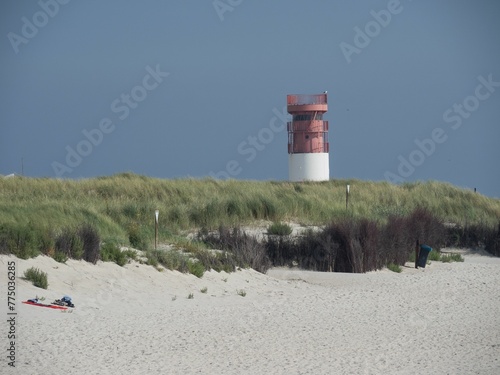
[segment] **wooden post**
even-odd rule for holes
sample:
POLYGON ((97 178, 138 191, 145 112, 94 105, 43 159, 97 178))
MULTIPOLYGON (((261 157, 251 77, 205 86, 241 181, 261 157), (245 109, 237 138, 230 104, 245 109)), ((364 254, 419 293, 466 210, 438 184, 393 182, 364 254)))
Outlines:
POLYGON ((159 210, 155 210, 155 250, 157 250, 158 236, 158 222, 159 210))
POLYGON ((351 185, 347 184, 346 189, 346 211, 348 208, 348 202, 349 194, 350 186, 351 185))
POLYGON ((418 269, 418 262, 420 246, 419 240, 417 238, 416 242, 415 253, 415 268, 418 269))

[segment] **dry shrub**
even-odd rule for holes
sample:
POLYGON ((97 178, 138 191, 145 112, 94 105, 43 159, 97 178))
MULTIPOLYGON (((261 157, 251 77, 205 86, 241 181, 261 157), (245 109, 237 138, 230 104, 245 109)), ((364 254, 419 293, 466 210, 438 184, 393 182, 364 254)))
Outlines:
POLYGON ((82 242, 83 246, 83 259, 88 262, 95 264, 99 258, 100 254, 100 237, 96 228, 89 224, 84 224, 79 227, 77 232, 82 242))
POLYGON ((493 229, 490 231, 486 238, 485 249, 487 251, 493 255, 498 256, 496 257, 500 256, 500 223, 498 224, 498 228, 497 230, 493 229))
POLYGON ((83 255, 83 245, 81 239, 77 234, 77 231, 73 228, 65 228, 56 236, 55 243, 55 252, 59 252, 65 255, 69 258, 77 259, 81 259, 83 255))
POLYGON ((433 245, 433 247, 440 248, 446 245, 446 228, 442 221, 428 210, 424 208, 416 208, 407 219, 408 221, 408 225, 409 235, 414 234, 414 240, 419 239, 433 245))
POLYGON ((456 226, 448 228, 448 234, 447 238, 449 246, 454 246, 468 248, 484 248, 486 251, 495 256, 500 256, 500 222, 497 228, 492 228, 485 225, 469 225, 464 227, 456 226))
POLYGON ((384 263, 380 262, 378 254, 380 237, 380 233, 378 225, 373 221, 363 219, 360 223, 360 229, 359 227, 360 235, 360 243, 363 250, 363 272, 367 272, 367 270, 374 270, 382 268, 384 265, 384 263))
POLYGON ((389 264, 404 265, 408 260, 417 239, 434 247, 439 247, 444 243, 446 230, 440 220, 425 209, 418 208, 407 217, 399 216, 391 216, 385 225, 380 225, 374 221, 366 219, 340 218, 335 220, 320 232, 309 231, 297 239, 284 241, 270 236, 266 244, 271 262, 276 266, 289 265, 294 262, 298 263, 300 267, 317 271, 327 271, 355 273, 366 272, 379 269, 389 264))
POLYGON ((198 238, 210 246, 217 249, 224 250, 230 253, 229 257, 233 259, 235 265, 245 267, 249 267, 263 273, 272 265, 267 254, 265 246, 254 237, 247 234, 238 227, 231 229, 221 225, 217 233, 199 233, 198 238))
POLYGON ((99 258, 100 244, 100 237, 95 227, 89 224, 83 224, 76 228, 64 228, 55 240, 55 252, 59 252, 65 255, 69 258, 78 259, 83 259, 88 262, 95 264, 99 258))

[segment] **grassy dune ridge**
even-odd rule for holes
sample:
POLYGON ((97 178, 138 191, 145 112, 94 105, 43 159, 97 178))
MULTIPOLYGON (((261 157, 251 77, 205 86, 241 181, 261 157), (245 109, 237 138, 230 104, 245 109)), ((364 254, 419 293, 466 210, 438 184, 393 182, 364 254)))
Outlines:
POLYGON ((333 180, 326 182, 247 181, 243 180, 185 179, 158 179, 127 173, 112 176, 78 180, 63 180, 44 178, 0 178, 0 224, 27 225, 54 230, 87 222, 98 228, 103 239, 112 238, 127 245, 131 234, 139 232, 153 241, 154 221, 154 209, 160 209, 160 238, 201 227, 214 229, 221 225, 233 226, 248 225, 258 220, 283 221, 293 221, 305 224, 323 225, 338 217, 364 218, 384 222, 389 215, 407 215, 418 207, 426 208, 442 220, 463 225, 480 224, 492 227, 498 225, 500 216, 500 200, 486 197, 480 194, 445 183, 436 182, 408 183, 401 185, 393 185, 388 183, 356 180, 333 180), (346 184, 350 184, 349 207, 345 208, 346 184))

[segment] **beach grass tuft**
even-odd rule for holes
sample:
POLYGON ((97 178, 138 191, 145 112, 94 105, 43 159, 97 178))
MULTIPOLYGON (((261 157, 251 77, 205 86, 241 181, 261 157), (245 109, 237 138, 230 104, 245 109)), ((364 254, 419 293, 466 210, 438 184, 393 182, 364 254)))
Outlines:
MULTIPOLYGON (((130 252, 121 251, 120 247, 117 244, 110 241, 103 244, 100 250, 100 256, 102 261, 107 262, 113 262, 119 265, 119 266, 123 266, 128 263, 128 260, 131 254, 130 252)), ((133 254, 132 256, 135 256, 135 252, 133 254)))
POLYGON ((453 253, 449 254, 442 254, 439 260, 442 262, 464 262, 464 259, 461 254, 456 253, 453 253))
POLYGON ((37 268, 33 267, 31 267, 24 272, 24 278, 29 281, 31 281, 33 285, 40 288, 47 289, 48 287, 48 277, 47 273, 42 271, 37 268))
POLYGON ((270 225, 267 229, 267 234, 271 235, 284 236, 290 235, 292 232, 292 227, 289 225, 285 223, 279 222, 274 222, 274 223, 270 225))
POLYGON ((434 249, 428 254, 428 258, 426 258, 430 261, 440 261, 442 256, 442 255, 439 250, 434 249))
POLYGON ((388 269, 392 271, 397 273, 401 273, 402 271, 402 270, 401 266, 397 265, 393 263, 389 263, 387 266, 388 269))

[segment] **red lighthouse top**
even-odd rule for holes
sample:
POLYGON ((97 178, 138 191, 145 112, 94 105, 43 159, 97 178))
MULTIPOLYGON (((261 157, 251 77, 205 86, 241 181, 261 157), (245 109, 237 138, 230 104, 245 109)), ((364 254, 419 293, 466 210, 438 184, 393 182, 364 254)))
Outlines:
POLYGON ((293 117, 292 121, 288 123, 288 152, 291 154, 306 153, 329 153, 328 132, 328 121, 323 121, 323 115, 328 109, 326 92, 322 94, 308 95, 287 95, 287 110, 293 117))
POLYGON ((328 94, 324 93, 323 94, 303 95, 305 94, 292 95, 288 95, 287 98, 287 104, 290 105, 297 105, 320 104, 327 104, 327 95, 328 94))
POLYGON ((327 93, 322 93, 324 94, 306 95, 301 94, 297 95, 287 95, 287 111, 291 114, 302 112, 327 112, 328 108, 327 103, 327 93))

